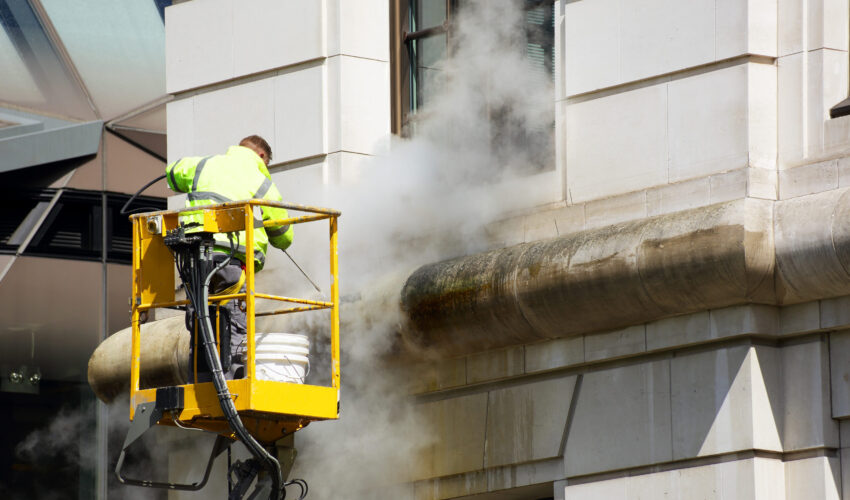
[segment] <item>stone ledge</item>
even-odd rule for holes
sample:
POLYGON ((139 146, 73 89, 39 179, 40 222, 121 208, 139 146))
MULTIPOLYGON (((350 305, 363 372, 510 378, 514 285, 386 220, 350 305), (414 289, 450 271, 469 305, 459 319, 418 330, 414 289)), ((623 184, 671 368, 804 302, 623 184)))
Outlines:
POLYGON ((567 477, 563 478, 568 485, 576 485, 613 479, 638 476, 662 472, 672 471, 695 467, 700 467, 754 459, 761 459, 774 460, 782 462, 800 460, 817 457, 824 457, 833 458, 838 456, 840 450, 835 448, 821 447, 798 452, 782 453, 753 449, 702 457, 698 457, 672 461, 588 475, 567 477))
POLYGON ((517 491, 533 494, 552 494, 551 482, 563 476, 563 464, 561 459, 551 459, 535 462, 491 468, 482 471, 418 481, 414 483, 415 499, 439 500, 480 494, 493 493, 508 489, 513 493, 517 491))
POLYGON ((471 385, 508 379, 524 375, 532 375, 602 363, 673 351, 737 339, 755 338, 764 339, 784 339, 850 328, 850 295, 788 306, 742 305, 688 314, 646 323, 628 328, 539 342, 489 351, 443 360, 436 364, 423 365, 413 379, 409 391, 413 394, 423 394, 471 385), (524 353, 524 364, 516 359, 518 353, 524 353), (636 335, 642 338, 638 344, 636 335))
POLYGON ((603 227, 615 223, 635 220, 646 217, 675 213, 683 210, 743 199, 748 196, 748 183, 751 183, 749 168, 741 168, 700 178, 682 181, 575 204, 558 204, 554 208, 548 207, 501 220, 486 227, 491 248, 501 248, 603 227))
MULTIPOLYGON (((845 451, 832 448, 820 448, 802 452, 784 453, 775 453, 753 450, 662 463, 585 476, 566 477, 563 472, 563 462, 558 459, 499 467, 457 475, 417 481, 413 485, 415 499, 442 500, 462 497, 474 498, 510 489, 512 493, 519 491, 530 494, 551 494, 551 488, 577 487, 583 485, 597 485, 605 481, 643 478, 648 479, 653 476, 677 471, 706 469, 720 466, 733 467, 753 461, 766 461, 781 465, 798 463, 803 464, 816 460, 833 460, 846 457, 845 451)), ((555 498, 563 498, 563 490, 560 497, 556 490, 555 498)))
POLYGON ((774 303, 774 269, 772 201, 746 199, 625 223, 422 266, 409 277, 402 292, 402 304, 413 328, 404 333, 412 344, 434 349, 447 356, 625 327, 676 315, 746 303, 774 303))
MULTIPOLYGON (((840 327, 850 319, 845 297, 850 293, 850 188, 842 188, 777 202, 750 198, 623 223, 422 266, 409 277, 402 292, 402 303, 411 325, 404 333, 410 343, 438 351, 442 356, 460 355, 502 347, 628 328, 645 323, 710 310, 708 335, 727 337, 716 317, 725 307, 753 305, 791 306, 821 299, 818 312, 800 305, 795 314, 783 313, 782 332, 840 327)), ((647 337, 647 346, 663 347, 680 340, 647 337)), ((594 358, 596 346, 585 342, 586 357, 594 358)))

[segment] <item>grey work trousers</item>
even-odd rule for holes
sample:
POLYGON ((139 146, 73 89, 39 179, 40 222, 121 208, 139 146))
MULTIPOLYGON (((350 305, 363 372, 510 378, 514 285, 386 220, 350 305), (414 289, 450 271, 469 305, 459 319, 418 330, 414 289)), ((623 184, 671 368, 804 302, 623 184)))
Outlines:
MULTIPOLYGON (((220 308, 226 310, 229 323, 230 337, 230 367, 224 374, 226 379, 244 378, 244 363, 237 357, 237 353, 246 340, 247 332, 247 319, 246 314, 242 307, 243 302, 239 300, 230 300, 220 308)), ((225 267, 215 273, 210 281, 209 295, 219 294, 239 281, 242 273, 242 263, 237 260, 232 260, 225 267)), ((213 263, 217 265, 227 258, 222 254, 214 254, 213 263)), ((194 345, 190 345, 190 367, 194 366, 192 362, 194 345)), ((209 378, 199 373, 199 382, 209 378)), ((211 318, 211 323, 215 326, 215 318, 211 318)), ((193 311, 187 311, 187 315, 193 314, 193 311)), ((194 321, 187 321, 187 325, 192 324, 194 321)), ((244 284, 240 291, 245 292, 244 284)), ((190 378, 194 375, 190 372, 190 378)))

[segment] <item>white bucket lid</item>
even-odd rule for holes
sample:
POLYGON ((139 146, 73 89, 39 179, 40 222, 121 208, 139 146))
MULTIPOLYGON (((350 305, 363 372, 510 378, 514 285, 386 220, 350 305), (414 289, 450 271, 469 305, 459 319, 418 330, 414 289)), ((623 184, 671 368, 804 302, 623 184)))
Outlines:
POLYGON ((309 355, 309 347, 301 345, 283 344, 258 344, 256 347, 255 352, 274 352, 291 353, 309 355))
POLYGON ((257 333, 256 338, 257 344, 278 344, 301 345, 309 347, 310 343, 308 335, 291 333, 270 332, 268 333, 257 333))
POLYGON ((309 362, 309 355, 302 353, 285 352, 287 353, 277 352, 255 352, 255 361, 273 361, 282 363, 286 363, 304 360, 303 362, 309 362))

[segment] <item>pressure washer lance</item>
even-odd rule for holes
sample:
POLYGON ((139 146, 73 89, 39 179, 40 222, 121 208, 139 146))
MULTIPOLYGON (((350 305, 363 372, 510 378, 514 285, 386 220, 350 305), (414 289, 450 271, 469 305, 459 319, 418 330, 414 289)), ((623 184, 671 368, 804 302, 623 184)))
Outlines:
POLYGON ((298 264, 294 259, 288 252, 289 251, 284 250, 284 252, 291 261, 302 274, 323 297, 324 293, 318 286, 309 276, 298 264))

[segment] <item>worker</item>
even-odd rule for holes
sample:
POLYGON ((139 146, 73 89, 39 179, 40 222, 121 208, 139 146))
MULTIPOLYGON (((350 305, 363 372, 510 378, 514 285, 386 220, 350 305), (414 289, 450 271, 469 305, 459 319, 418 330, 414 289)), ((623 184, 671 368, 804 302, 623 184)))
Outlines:
MULTIPOLYGON (((251 135, 241 140, 238 146, 231 146, 225 154, 205 157, 188 157, 177 160, 166 167, 167 183, 172 190, 188 194, 186 205, 192 207, 254 198, 273 201, 281 201, 281 195, 272 181, 267 167, 272 157, 271 147, 261 136, 251 135)), ((228 352, 222 352, 222 363, 226 378, 240 378, 244 376, 243 364, 237 360, 237 351, 245 341, 247 330, 247 321, 242 301, 230 300, 220 310, 225 327, 229 326, 230 347, 228 352)), ((238 232, 235 242, 236 249, 233 260, 211 278, 209 295, 236 293, 243 289, 245 278, 245 232, 238 232)), ((290 225, 265 227, 255 220, 253 238, 255 272, 264 267, 268 243, 277 248, 284 250, 292 244, 293 230, 290 225)), ((215 235, 213 261, 216 265, 227 259, 231 248, 231 243, 227 235, 219 233, 215 235)), ((288 217, 287 210, 280 208, 263 206, 257 208, 261 210, 263 221, 284 219, 288 217)), ((183 216, 183 222, 202 222, 203 216, 199 213, 183 216)), ((194 312, 187 308, 187 328, 194 334, 194 312)), ((198 366, 207 364, 199 357, 198 366)), ((190 345, 190 353, 194 346, 190 345)))

